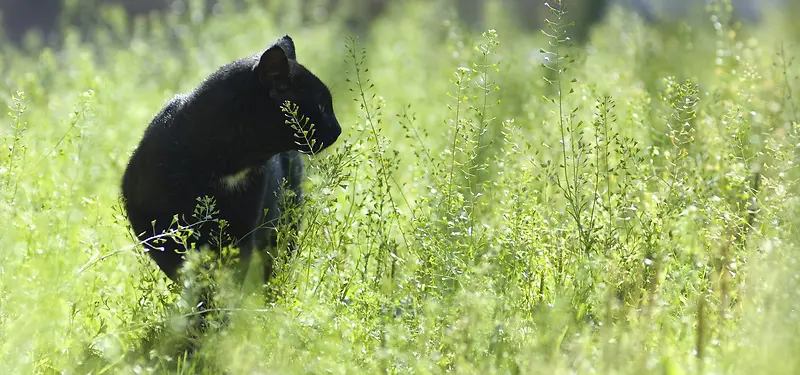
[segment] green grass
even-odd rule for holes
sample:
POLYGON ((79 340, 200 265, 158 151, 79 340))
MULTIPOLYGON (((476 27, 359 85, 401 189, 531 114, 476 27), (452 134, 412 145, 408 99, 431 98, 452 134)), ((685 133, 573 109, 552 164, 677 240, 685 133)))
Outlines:
POLYGON ((96 32, 96 45, 79 42, 76 31, 67 32, 62 50, 6 48, 0 60, 0 95, 6 99, 10 112, 0 124, 3 143, 0 159, 0 373, 241 373, 678 374, 797 374, 800 370, 800 252, 796 155, 800 134, 792 18, 770 13, 762 26, 745 30, 709 21, 727 17, 723 6, 690 27, 649 27, 619 9, 593 31, 589 50, 556 41, 568 23, 554 25, 548 36, 523 33, 504 21, 496 6, 489 11, 494 29, 479 36, 456 25, 444 4, 410 0, 373 25, 371 37, 353 42, 338 22, 301 26, 297 11, 283 5, 222 14, 201 24, 170 17, 153 25, 140 19, 126 35, 119 12, 109 12, 110 27, 96 32), (296 39, 298 59, 330 85, 344 133, 335 147, 308 160, 308 195, 297 257, 281 265, 267 293, 250 285, 243 293, 225 281, 225 272, 207 275, 218 282, 222 311, 231 318, 228 329, 195 337, 201 348, 193 357, 182 355, 182 318, 193 315, 180 290, 168 282, 133 239, 119 205, 119 181, 128 158, 150 119, 171 96, 192 88, 221 64, 265 48, 284 32, 296 39), (540 65, 542 47, 558 72, 540 65))

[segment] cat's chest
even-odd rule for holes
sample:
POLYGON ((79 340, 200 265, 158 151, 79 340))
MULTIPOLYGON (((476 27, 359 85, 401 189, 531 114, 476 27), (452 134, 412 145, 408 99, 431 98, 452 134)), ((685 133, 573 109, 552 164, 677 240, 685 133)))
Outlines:
POLYGON ((219 188, 225 192, 237 192, 243 190, 253 184, 254 175, 256 174, 253 170, 253 168, 246 168, 231 174, 223 175, 216 181, 219 188))

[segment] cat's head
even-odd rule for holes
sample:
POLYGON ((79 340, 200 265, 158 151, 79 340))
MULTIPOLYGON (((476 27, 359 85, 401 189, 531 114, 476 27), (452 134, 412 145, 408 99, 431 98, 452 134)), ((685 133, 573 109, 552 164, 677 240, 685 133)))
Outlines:
POLYGON ((294 137, 295 146, 293 148, 305 153, 320 152, 334 143, 341 133, 341 127, 335 115, 330 91, 322 81, 297 61, 294 43, 290 36, 286 35, 279 39, 270 47, 263 52, 253 68, 261 84, 266 89, 271 100, 280 105, 288 101, 298 106, 297 113, 299 121, 303 117, 308 120, 308 125, 301 121, 306 131, 313 123, 313 131, 307 140, 303 137, 294 137), (313 139, 313 150, 308 143, 313 139))

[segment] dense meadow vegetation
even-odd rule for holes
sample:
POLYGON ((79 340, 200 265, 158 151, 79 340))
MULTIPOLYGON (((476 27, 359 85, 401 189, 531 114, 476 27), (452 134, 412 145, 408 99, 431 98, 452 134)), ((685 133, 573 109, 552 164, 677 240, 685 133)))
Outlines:
POLYGON ((746 28, 729 23, 725 5, 710 8, 692 24, 645 25, 640 19, 615 7, 605 22, 592 30, 589 46, 571 46, 562 33, 572 26, 555 11, 545 35, 519 32, 494 5, 484 33, 461 28, 444 2, 397 1, 388 17, 375 21, 368 36, 354 40, 340 23, 301 24, 296 3, 275 2, 236 13, 225 11, 208 20, 170 15, 129 24, 117 10, 106 11, 109 27, 98 29, 89 44, 68 29, 60 49, 2 47, 0 93, 9 109, 0 123, 0 373, 189 373, 640 374, 800 374, 800 254, 797 250, 798 171, 794 162, 800 140, 797 66, 792 63, 797 46, 793 20, 770 12, 762 25, 746 28), (270 285, 233 286, 224 268, 207 254, 192 254, 185 286, 169 283, 134 240, 119 203, 119 181, 128 158, 149 121, 169 97, 192 88, 221 64, 263 49, 286 32, 296 40, 299 59, 330 85, 344 133, 335 147, 307 159, 307 199, 296 257, 281 263, 270 285), (217 316, 227 318, 226 328, 199 334, 185 328, 195 313, 189 291, 210 282, 219 291, 217 316), (199 348, 189 356, 187 341, 199 348))

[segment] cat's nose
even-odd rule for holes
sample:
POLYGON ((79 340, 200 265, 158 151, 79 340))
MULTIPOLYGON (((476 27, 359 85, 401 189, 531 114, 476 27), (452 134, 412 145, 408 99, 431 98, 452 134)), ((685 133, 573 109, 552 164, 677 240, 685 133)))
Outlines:
POLYGON ((331 137, 330 142, 332 143, 336 141, 341 134, 342 131, 340 126, 337 125, 331 135, 331 137))
POLYGON ((319 152, 329 147, 335 143, 341 133, 341 128, 335 128, 337 129, 332 129, 328 132, 327 132, 325 137, 320 137, 319 141, 316 143, 314 152, 319 152))

